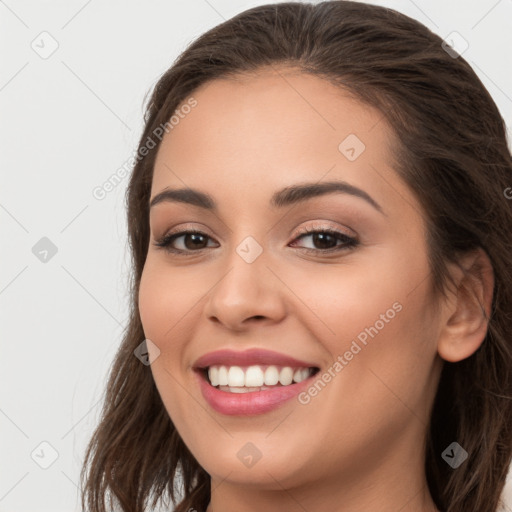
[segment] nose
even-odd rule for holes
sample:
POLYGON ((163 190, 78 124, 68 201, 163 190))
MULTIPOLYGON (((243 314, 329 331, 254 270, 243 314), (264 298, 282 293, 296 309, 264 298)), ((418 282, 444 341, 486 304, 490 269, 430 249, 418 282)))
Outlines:
POLYGON ((256 322, 272 324, 279 322, 284 318, 286 312, 284 291, 285 285, 276 275, 276 270, 268 267, 264 252, 254 261, 250 263, 245 260, 234 250, 233 253, 226 261, 225 271, 207 296, 204 308, 204 313, 209 320, 217 323, 230 330, 243 331, 256 322))

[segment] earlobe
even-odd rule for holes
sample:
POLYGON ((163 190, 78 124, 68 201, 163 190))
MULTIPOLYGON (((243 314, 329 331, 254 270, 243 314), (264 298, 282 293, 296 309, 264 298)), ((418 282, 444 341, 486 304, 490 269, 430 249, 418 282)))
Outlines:
POLYGON ((487 333, 492 304, 494 285, 494 274, 491 262, 487 254, 481 247, 460 259, 461 267, 454 268, 453 277, 457 288, 452 294, 450 300, 443 305, 444 317, 438 341, 438 352, 441 358, 450 362, 457 362, 469 357, 478 350, 484 340, 487 333))

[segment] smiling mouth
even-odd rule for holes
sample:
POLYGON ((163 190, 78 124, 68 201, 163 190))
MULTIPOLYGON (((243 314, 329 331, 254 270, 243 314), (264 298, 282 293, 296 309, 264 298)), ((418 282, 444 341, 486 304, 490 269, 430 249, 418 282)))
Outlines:
POLYGON ((221 391, 233 393, 248 393, 261 391, 283 387, 290 387, 303 381, 318 373, 320 369, 317 367, 297 367, 273 365, 230 366, 224 365, 213 365, 209 367, 197 369, 205 380, 213 387, 221 391))

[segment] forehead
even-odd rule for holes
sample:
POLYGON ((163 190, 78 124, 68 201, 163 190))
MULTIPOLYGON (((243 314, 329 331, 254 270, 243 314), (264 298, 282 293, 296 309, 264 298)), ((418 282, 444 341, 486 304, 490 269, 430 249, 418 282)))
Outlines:
MULTIPOLYGON (((272 191, 300 181, 343 180, 366 189, 373 196, 382 197, 389 193, 389 180, 397 181, 392 168, 391 148, 394 143, 394 134, 379 111, 358 101, 346 91, 323 79, 291 69, 276 67, 255 73, 240 75, 227 79, 214 80, 203 85, 191 94, 196 103, 163 138, 155 164, 151 196, 166 188, 191 187, 204 189, 220 198, 235 192, 241 205, 260 195, 268 197, 272 191)), ((409 194, 402 183, 392 184, 400 189, 401 194, 409 194)))

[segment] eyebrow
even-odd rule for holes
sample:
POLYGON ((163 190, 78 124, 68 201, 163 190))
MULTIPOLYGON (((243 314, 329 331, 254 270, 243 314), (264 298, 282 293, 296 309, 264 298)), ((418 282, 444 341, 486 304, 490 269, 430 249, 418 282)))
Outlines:
MULTIPOLYGON (((302 202, 309 199, 333 193, 341 193, 348 194, 363 199, 383 215, 386 215, 380 205, 365 191, 355 186, 343 181, 331 181, 320 183, 310 183, 298 184, 286 187, 274 193, 270 201, 272 207, 280 208, 302 202)), ((218 207, 216 201, 208 194, 192 188, 172 189, 167 188, 154 196, 150 203, 150 208, 162 202, 178 202, 185 203, 212 211, 217 211, 218 207)))

